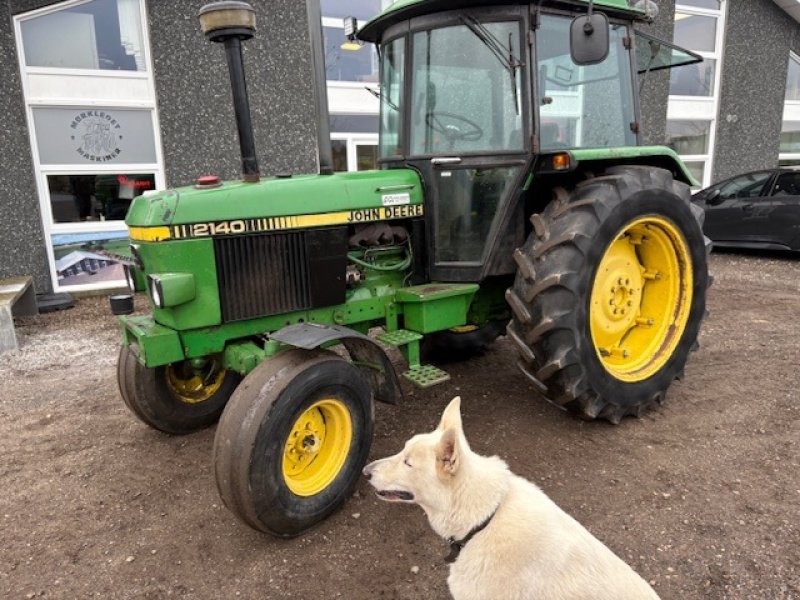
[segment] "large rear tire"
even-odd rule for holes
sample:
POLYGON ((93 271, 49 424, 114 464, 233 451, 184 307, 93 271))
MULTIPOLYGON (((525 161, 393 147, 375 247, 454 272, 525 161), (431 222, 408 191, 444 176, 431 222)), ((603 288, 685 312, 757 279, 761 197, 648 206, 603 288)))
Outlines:
POLYGON ((331 513, 344 503, 354 488, 368 456, 374 426, 374 409, 370 386, 358 368, 329 351, 310 351, 293 349, 268 359, 246 376, 226 407, 217 429, 214 445, 214 469, 218 489, 225 506, 252 528, 281 537, 298 535, 331 513))
POLYGON ((625 415, 639 416, 662 399, 674 379, 681 376, 690 351, 696 347, 709 281, 707 262, 711 242, 702 233, 703 211, 691 203, 689 186, 674 180, 668 171, 651 167, 629 166, 610 168, 603 176, 586 180, 569 193, 561 188, 542 214, 532 216, 534 230, 515 256, 519 268, 514 285, 506 294, 514 316, 507 333, 522 353, 521 368, 550 400, 585 419, 602 418, 617 424, 625 415))

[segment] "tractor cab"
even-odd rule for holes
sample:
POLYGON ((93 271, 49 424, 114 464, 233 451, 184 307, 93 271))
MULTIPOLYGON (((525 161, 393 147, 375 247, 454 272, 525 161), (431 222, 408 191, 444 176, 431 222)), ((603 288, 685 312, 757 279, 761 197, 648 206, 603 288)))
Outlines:
POLYGON ((645 13, 628 7, 626 0, 598 2, 605 31, 593 32, 602 49, 588 61, 577 56, 573 23, 587 12, 587 2, 540 2, 528 4, 465 3, 452 1, 399 1, 364 27, 358 37, 379 44, 381 65, 380 160, 384 168, 411 167, 419 172, 425 184, 429 271, 431 279, 446 281, 480 281, 490 276, 512 274, 516 269, 509 250, 524 241, 524 198, 537 172, 571 169, 575 157, 563 157, 553 164, 553 156, 573 150, 633 147, 640 145, 638 107, 635 87, 634 20, 645 20, 645 13))

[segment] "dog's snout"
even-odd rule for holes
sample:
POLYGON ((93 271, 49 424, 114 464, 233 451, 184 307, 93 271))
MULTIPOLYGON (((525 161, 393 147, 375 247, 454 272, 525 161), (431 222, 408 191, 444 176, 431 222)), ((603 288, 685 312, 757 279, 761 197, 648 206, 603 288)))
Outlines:
POLYGON ((367 480, 370 480, 371 478, 375 463, 374 462, 365 466, 362 471, 363 475, 365 476, 367 480))

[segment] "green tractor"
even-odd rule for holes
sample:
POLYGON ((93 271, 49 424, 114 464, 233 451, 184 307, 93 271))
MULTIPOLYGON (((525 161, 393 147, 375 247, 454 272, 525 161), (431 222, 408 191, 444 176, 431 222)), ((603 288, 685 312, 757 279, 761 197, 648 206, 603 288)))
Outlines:
POLYGON ((279 536, 297 535, 332 512, 348 498, 367 458, 373 433, 374 401, 397 403, 401 398, 400 376, 424 388, 449 379, 444 370, 423 362, 422 342, 430 339, 435 350, 463 357, 505 333, 519 351, 520 385, 531 381, 544 397, 582 418, 617 422, 661 402, 695 346, 705 309, 708 242, 701 231, 702 212, 690 203, 691 175, 671 149, 640 146, 638 74, 696 60, 695 56, 633 31, 649 15, 621 0, 535 0, 400 0, 350 36, 378 45, 380 60, 380 170, 332 174, 317 2, 308 1, 319 100, 319 174, 260 177, 252 135, 241 48, 255 30, 254 11, 244 2, 219 2, 200 9, 201 26, 209 39, 224 44, 230 69, 244 171, 241 182, 203 176, 193 186, 137 197, 127 214, 133 256, 129 284, 147 292, 153 311, 147 316, 130 316, 129 299, 115 299, 123 333, 117 374, 122 398, 133 413, 147 425, 170 434, 185 434, 219 422, 212 454, 217 485, 225 505, 250 527, 279 536), (408 367, 398 375, 384 348, 398 347, 408 367))

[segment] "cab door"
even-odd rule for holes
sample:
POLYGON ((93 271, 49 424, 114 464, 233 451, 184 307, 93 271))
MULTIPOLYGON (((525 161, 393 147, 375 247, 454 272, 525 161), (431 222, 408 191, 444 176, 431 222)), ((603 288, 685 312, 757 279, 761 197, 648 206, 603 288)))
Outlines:
POLYGON ((507 261, 489 265, 492 252, 500 238, 523 236, 524 228, 514 220, 519 206, 519 192, 528 173, 530 133, 528 95, 525 91, 525 79, 524 11, 517 6, 501 10, 465 12, 412 21, 409 105, 407 115, 408 164, 420 171, 426 184, 426 213, 430 277, 442 281, 476 281, 485 276, 514 271, 510 249, 507 261))

